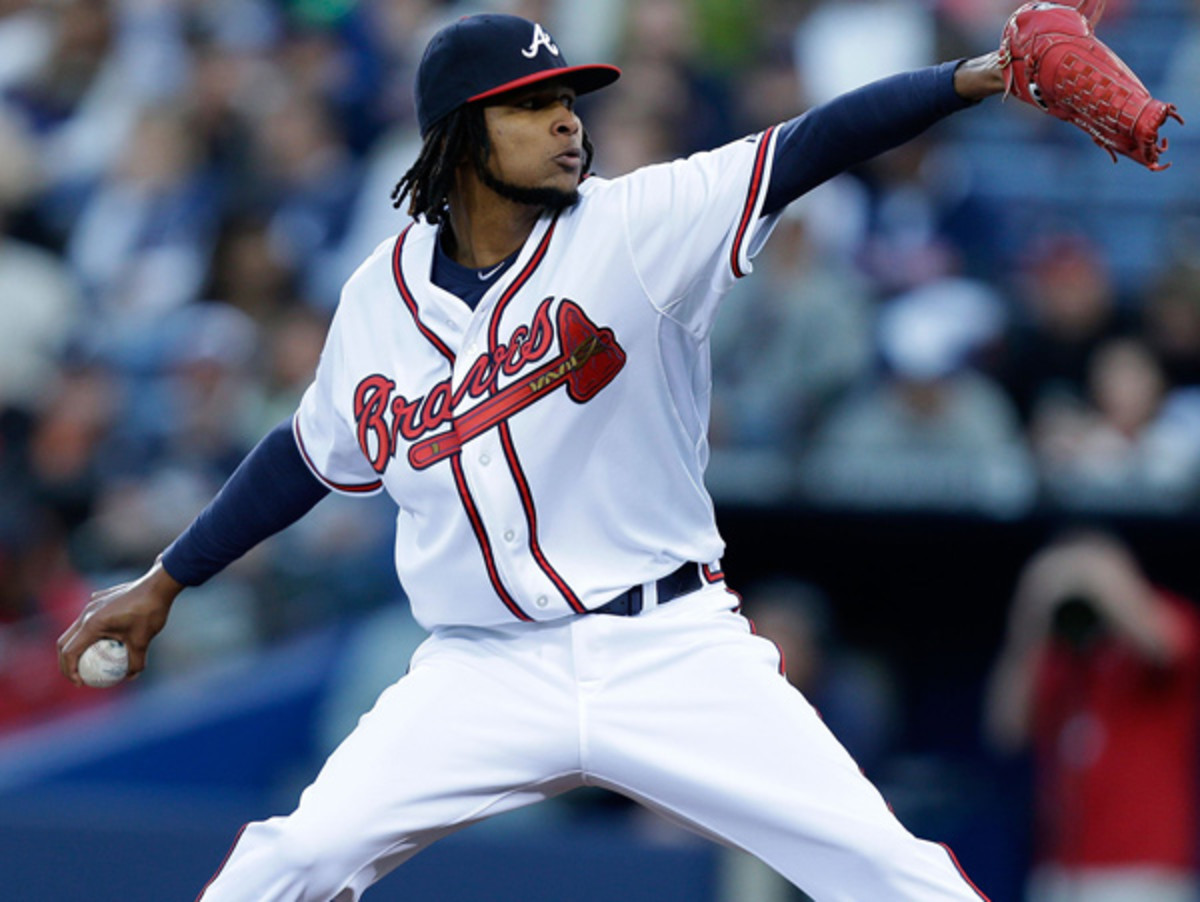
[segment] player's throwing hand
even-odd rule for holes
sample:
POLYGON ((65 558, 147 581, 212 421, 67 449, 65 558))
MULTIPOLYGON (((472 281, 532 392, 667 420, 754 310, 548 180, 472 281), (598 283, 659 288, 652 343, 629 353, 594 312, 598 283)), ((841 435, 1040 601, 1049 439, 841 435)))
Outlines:
POLYGON ((171 605, 183 586, 172 578, 160 564, 156 563, 148 572, 137 580, 94 593, 80 615, 58 640, 59 665, 61 672, 77 686, 86 685, 79 672, 79 659, 86 649, 102 638, 115 639, 124 644, 129 654, 128 678, 135 676, 145 668, 147 649, 151 641, 165 625, 171 605))

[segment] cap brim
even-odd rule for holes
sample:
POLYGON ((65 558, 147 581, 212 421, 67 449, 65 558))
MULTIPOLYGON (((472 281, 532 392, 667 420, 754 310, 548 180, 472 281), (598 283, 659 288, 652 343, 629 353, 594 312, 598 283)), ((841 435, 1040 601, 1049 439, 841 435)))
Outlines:
POLYGON ((472 102, 487 99, 541 82, 553 80, 562 81, 574 89, 577 95, 582 95, 610 85, 620 77, 621 71, 618 67, 605 64, 587 65, 548 69, 510 81, 468 98, 468 102, 472 102))

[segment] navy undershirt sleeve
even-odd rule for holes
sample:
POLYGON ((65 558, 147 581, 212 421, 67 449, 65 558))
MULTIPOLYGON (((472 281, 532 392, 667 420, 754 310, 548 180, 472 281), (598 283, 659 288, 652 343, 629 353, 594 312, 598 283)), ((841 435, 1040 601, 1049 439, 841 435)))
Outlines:
POLYGON ((842 171, 907 142, 949 114, 973 105, 954 91, 953 76, 961 61, 954 61, 881 79, 812 109, 782 125, 776 143, 773 166, 762 215, 774 214, 796 198, 842 171))
POLYGON ((290 421, 285 421, 268 434, 249 454, 210 503, 164 553, 161 564, 173 578, 187 586, 199 585, 243 555, 263 540, 297 521, 329 493, 329 489, 315 477, 303 460, 292 432, 290 421))

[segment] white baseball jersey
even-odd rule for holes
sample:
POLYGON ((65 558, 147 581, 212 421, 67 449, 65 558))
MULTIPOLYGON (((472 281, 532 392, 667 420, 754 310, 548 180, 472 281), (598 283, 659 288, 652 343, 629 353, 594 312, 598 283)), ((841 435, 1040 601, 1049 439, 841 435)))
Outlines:
POLYGON ((619 179, 585 179, 577 206, 541 218, 515 262, 473 310, 430 280, 438 228, 420 220, 378 248, 346 284, 317 373, 294 419, 295 438, 315 475, 339 493, 371 493, 385 488, 398 505, 395 566, 419 622, 427 629, 456 624, 484 625, 549 620, 595 608, 627 588, 665 575, 687 560, 715 564, 724 549, 704 483, 710 384, 707 340, 719 298, 744 273, 775 220, 760 215, 773 153, 774 129, 759 135, 667 164, 646 167, 619 179))

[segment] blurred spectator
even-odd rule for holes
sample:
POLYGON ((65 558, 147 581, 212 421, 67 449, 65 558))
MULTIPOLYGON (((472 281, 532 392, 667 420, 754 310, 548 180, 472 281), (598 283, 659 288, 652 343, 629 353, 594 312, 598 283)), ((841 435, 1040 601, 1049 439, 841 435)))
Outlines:
POLYGON ((1128 314, 1118 306, 1117 288, 1099 248, 1079 234, 1056 233, 1031 240, 1018 274, 1016 289, 1022 308, 1011 334, 1007 368, 1003 378, 1026 422, 1034 417, 1041 405, 1080 401, 1086 396, 1088 363, 1094 350, 1108 339, 1134 331, 1128 314))
POLYGON ((47 250, 19 240, 8 233, 9 217, 32 197, 38 186, 36 148, 31 137, 0 107, 0 300, 0 408, 15 405, 29 410, 41 401, 45 386, 53 381, 59 358, 82 313, 79 286, 59 258, 47 250))
POLYGON ((14 87, 28 82, 45 63, 51 53, 54 37, 52 13, 46 6, 30 0, 0 0, 0 93, 7 92, 14 87))
POLYGON ((940 16, 946 24, 972 46, 988 46, 1001 31, 1006 21, 1016 7, 1010 0, 936 0, 935 5, 940 16))
POLYGON ((265 217, 244 215, 227 217, 216 240, 204 294, 206 298, 231 305, 261 324, 267 323, 298 302, 295 296, 295 273, 290 260, 286 259, 271 242, 269 227, 265 217))
POLYGON ((893 749, 897 734, 898 720, 896 688, 885 661, 847 645, 837 634, 830 599, 820 588, 795 578, 778 577, 751 584, 744 596, 744 613, 753 623, 758 634, 774 642, 781 651, 785 675, 820 713, 824 722, 867 774, 873 773, 893 749))
POLYGON ((1152 584, 1127 546, 1107 532, 1070 533, 1039 550, 1022 569, 1011 609, 1006 643, 993 670, 986 708, 988 733, 999 749, 1012 751, 1032 744, 1035 771, 1036 869, 1030 882, 1029 902, 1195 902, 1200 891, 1196 870, 1200 751, 1200 616, 1193 605, 1152 584))
POLYGON ((165 456, 176 464, 190 464, 224 478, 244 456, 259 435, 247 440, 242 426, 256 403, 260 390, 254 379, 253 365, 260 343, 255 323, 241 311, 224 303, 194 304, 172 317, 169 338, 171 342, 167 388, 169 416, 161 417, 167 427, 165 456))
POLYGON ((1187 386, 1200 386, 1200 269, 1194 261, 1182 261, 1170 267, 1150 286, 1144 298, 1142 314, 1143 318, 1142 333, 1148 345, 1160 362, 1169 384, 1176 387, 1187 386))
POLYGON ((614 102, 601 105, 588 125, 589 133, 596 142, 595 172, 611 179, 645 165, 667 161, 680 155, 671 125, 655 110, 644 104, 637 105, 614 102))
POLYGON ((67 532, 51 517, 28 508, 22 522, 0 524, 0 733, 86 705, 102 703, 112 696, 80 689, 63 680, 58 670, 55 639, 68 627, 88 599, 90 588, 70 563, 66 544, 67 532))
POLYGON ((256 389, 246 407, 247 413, 241 423, 247 448, 285 419, 289 419, 298 407, 301 396, 311 381, 321 354, 329 324, 328 316, 310 308, 298 306, 284 311, 271 320, 260 352, 255 379, 256 389))
POLYGON ((1144 344, 1134 339, 1114 339, 1098 347, 1089 360, 1086 397, 1082 404, 1068 400, 1040 406, 1032 424, 1032 441, 1053 497, 1070 505, 1106 509, 1181 509, 1190 503, 1200 485, 1200 391, 1170 393, 1162 368, 1144 344))
POLYGON ((735 127, 741 133, 750 134, 771 125, 784 122, 805 112, 809 104, 799 80, 796 61, 789 46, 780 44, 777 39, 765 45, 761 52, 746 62, 737 80, 736 91, 735 127))
POLYGON ((377 75, 371 36, 367 31, 371 24, 354 11, 355 3, 300 2, 289 4, 289 30, 276 55, 281 67, 280 73, 289 90, 298 95, 318 99, 338 125, 350 147, 357 153, 366 148, 384 124, 378 120, 372 98, 373 82, 377 75))
POLYGON ((710 69, 702 52, 698 32, 698 21, 687 0, 642 0, 628 5, 620 58, 616 60, 626 72, 626 77, 613 86, 613 92, 603 100, 606 105, 623 106, 661 120, 672 141, 668 159, 719 146, 742 135, 733 132, 729 84, 710 69))
POLYGON ((132 333, 141 336, 141 328, 151 326, 156 318, 197 298, 210 256, 219 200, 200 163, 189 120, 175 109, 155 108, 141 114, 117 165, 104 178, 84 206, 70 233, 67 252, 71 265, 81 279, 96 315, 96 323, 106 326, 107 341, 119 350, 132 333))
POLYGON ((67 527, 77 528, 90 516, 107 474, 106 444, 118 422, 120 394, 109 372, 99 366, 83 363, 66 366, 49 387, 35 416, 29 441, 23 491, 33 489, 42 503, 54 510, 67 527))
POLYGON ((892 300, 879 315, 878 342, 885 369, 881 381, 868 384, 835 407, 817 433, 802 470, 803 489, 810 498, 826 503, 982 512, 994 516, 1015 516, 1029 508, 1034 486, 1032 464, 1015 411, 1000 387, 971 366, 972 358, 997 339, 1004 325, 1001 302, 987 286, 964 279, 946 279, 927 285, 892 300))
POLYGON ((956 171, 953 162, 924 136, 877 158, 861 169, 872 197, 869 230, 860 253, 862 266, 881 291, 888 294, 910 290, 927 282, 950 276, 960 269, 959 251, 944 228, 946 217, 957 200, 953 195, 956 171))
POLYGON ((926 5, 896 0, 827 0, 817 3, 796 31, 794 48, 801 80, 810 105, 824 103, 845 92, 885 76, 931 64, 935 61, 934 21, 926 5))
POLYGON ((253 124, 277 90, 275 71, 267 60, 239 47, 231 47, 212 41, 196 40, 192 54, 191 85, 188 95, 190 119, 196 154, 218 177, 226 199, 234 214, 244 214, 243 206, 253 205, 256 174, 250 149, 253 138, 253 124))
POLYGON ((347 232, 362 176, 361 167, 347 144, 345 133, 320 98, 293 93, 259 125, 256 135, 256 149, 264 199, 270 211, 269 232, 273 250, 299 273, 300 290, 307 298, 330 310, 338 300, 340 284, 334 281, 336 253, 347 232))
POLYGON ((40 160, 48 188, 39 199, 39 209, 49 232, 62 236, 79 211, 79 203, 88 188, 114 166, 134 131, 141 109, 145 103, 162 102, 170 89, 180 87, 178 62, 183 53, 161 53, 155 65, 146 65, 153 41, 169 37, 169 30, 138 27, 161 11, 170 14, 169 4, 117 4, 101 0, 68 0, 25 13, 21 22, 27 28, 35 49, 6 90, 7 98, 41 140, 40 160))
POLYGON ((159 354, 148 370, 126 380, 127 389, 120 412, 122 429, 110 438, 91 517, 84 530, 89 554, 105 567, 122 567, 153 556, 179 533, 221 485, 258 437, 247 440, 244 423, 256 408, 259 390, 251 369, 258 346, 254 323, 236 308, 217 303, 197 303, 180 309, 164 319, 154 333, 159 354))
POLYGON ((866 280, 846 262, 844 226, 852 221, 857 182, 850 179, 829 182, 786 208, 771 240, 755 262, 756 276, 737 283, 725 299, 711 338, 714 380, 710 435, 713 451, 708 472, 709 488, 719 497, 776 496, 796 448, 832 403, 865 373, 871 358, 870 296, 866 280))

